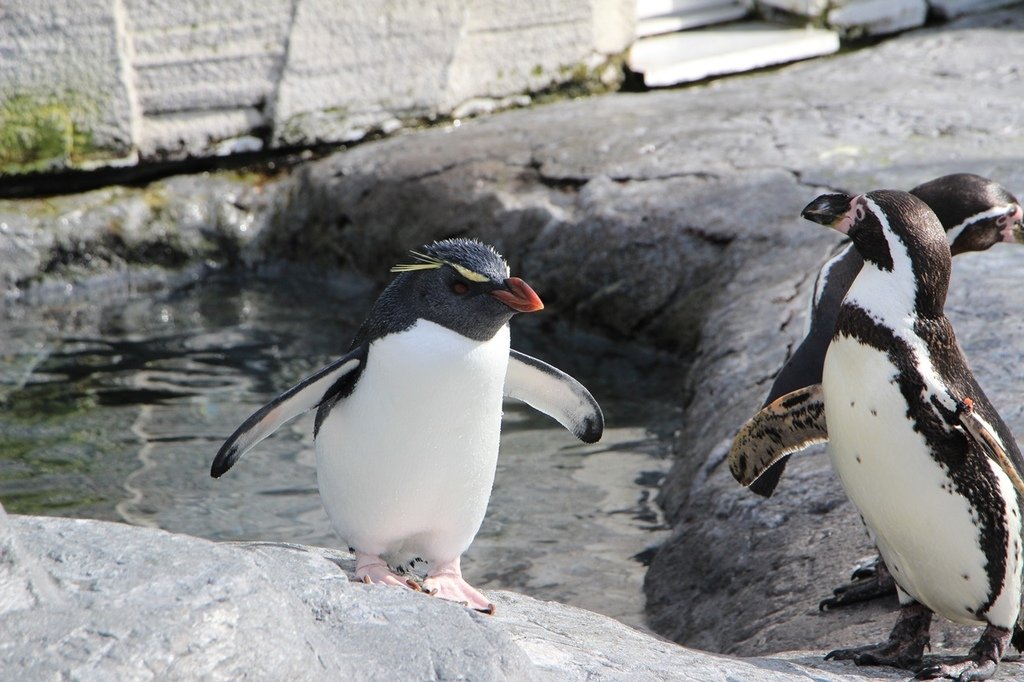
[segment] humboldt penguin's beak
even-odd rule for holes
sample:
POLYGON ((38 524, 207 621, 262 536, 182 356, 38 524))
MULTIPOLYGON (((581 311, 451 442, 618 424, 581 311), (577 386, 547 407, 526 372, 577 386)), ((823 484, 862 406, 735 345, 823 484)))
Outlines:
POLYGON ((800 213, 803 218, 822 225, 831 227, 849 211, 852 197, 846 194, 836 193, 822 195, 810 202, 800 213))
POLYGON ((801 216, 810 221, 835 229, 843 234, 847 234, 853 220, 846 220, 851 209, 854 197, 840 193, 821 195, 806 206, 801 212, 801 216))
POLYGON ((1001 231, 1001 235, 1002 241, 1009 242, 1024 243, 1024 211, 1020 204, 1014 204, 1015 210, 1005 216, 1005 226, 1001 231))
POLYGON ((515 277, 510 277, 503 282, 505 288, 498 288, 492 291, 491 295, 518 312, 534 312, 543 309, 544 304, 534 290, 522 279, 515 277))

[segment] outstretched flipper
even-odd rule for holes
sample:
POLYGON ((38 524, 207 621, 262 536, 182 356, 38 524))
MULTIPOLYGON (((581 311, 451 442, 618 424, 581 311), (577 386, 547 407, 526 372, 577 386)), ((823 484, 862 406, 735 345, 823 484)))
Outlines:
POLYGON ((785 394, 762 409, 742 427, 734 439, 728 458, 731 473, 743 486, 749 486, 770 467, 784 457, 814 444, 828 440, 825 418, 823 393, 819 383, 785 394))
POLYGON ((366 346, 360 346, 330 365, 326 366, 282 394, 253 414, 225 441, 214 460, 211 469, 211 477, 218 478, 229 470, 240 457, 286 422, 303 413, 318 406, 321 402, 349 389, 358 378, 366 356, 366 346))
POLYGON ((504 385, 504 395, 519 400, 552 417, 583 442, 590 443, 597 442, 603 434, 604 420, 601 408, 587 389, 575 379, 564 372, 535 358, 511 349, 504 385))
POLYGON ((957 414, 960 424, 971 439, 975 441, 989 457, 997 463, 1011 481, 1018 494, 1024 499, 1024 480, 1022 480, 1021 472, 1008 455, 1004 445, 993 427, 976 412, 971 398, 965 397, 958 403, 957 414))

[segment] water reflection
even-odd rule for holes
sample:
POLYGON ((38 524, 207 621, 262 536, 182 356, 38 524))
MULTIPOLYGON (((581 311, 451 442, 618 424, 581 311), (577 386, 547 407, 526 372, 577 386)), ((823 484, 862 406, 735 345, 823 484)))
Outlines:
MULTIPOLYGON (((0 342, 0 499, 9 511, 119 520, 217 539, 257 539, 331 545, 338 544, 316 494, 311 414, 288 425, 249 454, 220 481, 208 477, 211 459, 225 436, 267 400, 343 352, 377 291, 365 282, 241 279, 223 276, 162 296, 3 311, 6 334, 0 342)), ((664 443, 651 429, 671 422, 675 367, 658 356, 638 357, 611 343, 579 334, 552 344, 548 319, 516 326, 515 346, 564 367, 591 387, 608 414, 609 427, 601 444, 585 447, 547 418, 517 404, 508 404, 498 474, 487 519, 464 564, 471 580, 485 588, 507 587, 592 608, 634 624, 640 623, 642 566, 634 557, 655 541, 660 522, 650 498, 666 468, 664 443)))

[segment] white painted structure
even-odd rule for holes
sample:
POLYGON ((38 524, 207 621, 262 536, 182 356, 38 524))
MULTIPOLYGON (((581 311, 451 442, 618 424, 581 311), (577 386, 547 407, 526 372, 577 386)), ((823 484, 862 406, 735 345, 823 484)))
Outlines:
POLYGON ((224 153, 278 146, 356 140, 375 130, 389 131, 415 120, 447 115, 462 103, 482 97, 499 99, 548 88, 584 74, 597 77, 610 56, 623 53, 634 40, 634 0, 563 0, 554 4, 537 0, 442 0, 434 3, 405 0, 230 0, 213 3, 195 0, 4 0, 0 9, 0 173, 224 153))
POLYGON ((643 76, 644 83, 650 87, 670 86, 834 53, 839 49, 841 40, 887 35, 923 26, 930 11, 944 20, 1018 3, 1022 0, 636 0, 637 40, 630 52, 628 67, 643 76), (772 21, 750 20, 759 17, 772 21))

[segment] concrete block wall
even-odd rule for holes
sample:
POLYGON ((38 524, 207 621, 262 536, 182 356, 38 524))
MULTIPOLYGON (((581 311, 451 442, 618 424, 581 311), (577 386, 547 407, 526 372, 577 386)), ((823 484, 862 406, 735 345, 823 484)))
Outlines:
POLYGON ((131 46, 127 36, 123 6, 111 0, 6 0, 0 7, 0 172, 36 170, 65 165, 86 166, 92 162, 132 161, 139 130, 139 108, 135 88, 130 84, 131 46))
POLYGON ((446 115, 469 100, 527 94, 582 77, 600 76, 600 68, 631 45, 634 33, 634 0, 563 0, 555 4, 533 0, 440 0, 436 2, 405 0, 226 0, 215 4, 199 0, 5 0, 0 6, 0 174, 109 165, 256 150, 270 147, 356 140, 375 130, 388 131, 419 119, 446 115))

